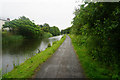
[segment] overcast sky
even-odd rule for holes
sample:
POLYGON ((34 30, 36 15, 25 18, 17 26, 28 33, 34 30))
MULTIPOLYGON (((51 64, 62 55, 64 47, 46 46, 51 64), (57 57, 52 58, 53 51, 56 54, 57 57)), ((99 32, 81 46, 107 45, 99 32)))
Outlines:
POLYGON ((51 26, 56 26, 60 28, 61 29, 59 30, 64 29, 71 26, 71 22, 74 16, 73 11, 74 13, 75 7, 76 7, 83 1, 81 0, 0 0, 0 10, 3 10, 0 13, 0 19, 1 17, 4 18, 10 18, 11 20, 19 17, 24 15, 25 16, 29 18, 31 19, 29 20, 35 20, 33 21, 37 24, 42 24, 47 23, 51 26))

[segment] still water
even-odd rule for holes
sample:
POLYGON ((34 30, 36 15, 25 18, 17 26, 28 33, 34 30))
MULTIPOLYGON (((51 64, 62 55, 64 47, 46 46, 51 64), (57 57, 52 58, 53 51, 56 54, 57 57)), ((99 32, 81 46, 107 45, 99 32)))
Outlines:
POLYGON ((2 64, 1 63, 0 65, 2 65, 2 70, 2 74, 4 74, 11 71, 14 67, 15 66, 19 65, 25 61, 27 59, 33 56, 40 51, 44 51, 47 47, 49 43, 52 45, 52 42, 56 41, 61 39, 62 35, 58 36, 52 37, 46 39, 38 40, 24 40, 23 42, 19 42, 18 44, 18 42, 8 46, 3 47, 2 50, 2 64))

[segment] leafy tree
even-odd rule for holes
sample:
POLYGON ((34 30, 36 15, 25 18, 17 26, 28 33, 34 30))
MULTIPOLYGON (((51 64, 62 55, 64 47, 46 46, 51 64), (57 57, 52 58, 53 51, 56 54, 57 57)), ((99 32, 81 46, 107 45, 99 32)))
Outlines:
POLYGON ((27 18, 24 16, 20 17, 19 19, 15 19, 9 22, 6 22, 3 26, 3 28, 7 28, 7 27, 11 29, 13 33, 16 33, 22 35, 27 38, 38 38, 42 37, 42 32, 38 26, 37 25, 36 26, 34 22, 33 24, 33 22, 28 19, 30 18, 27 18))
MULTIPOLYGON (((112 3, 106 2, 98 2, 94 3, 86 3, 80 6, 81 7, 74 12, 75 16, 73 19, 72 24, 73 24, 71 28, 71 34, 78 35, 78 36, 82 36, 81 39, 78 40, 78 44, 82 45, 85 44, 88 49, 89 53, 93 58, 94 59, 96 59, 106 65, 112 66, 113 69, 118 69, 120 66, 120 62, 119 64, 120 58, 120 41, 120 15, 120 2, 114 3, 116 2, 110 2, 112 3)), ((119 74, 120 72, 120 71, 118 72, 119 74)))
POLYGON ((44 27, 42 26, 44 25, 40 25, 40 28, 44 27))
POLYGON ((49 32, 50 27, 49 24, 45 23, 46 24, 43 24, 42 30, 45 32, 49 32))
POLYGON ((58 27, 54 26, 52 28, 51 26, 49 32, 54 36, 60 35, 60 31, 58 27))

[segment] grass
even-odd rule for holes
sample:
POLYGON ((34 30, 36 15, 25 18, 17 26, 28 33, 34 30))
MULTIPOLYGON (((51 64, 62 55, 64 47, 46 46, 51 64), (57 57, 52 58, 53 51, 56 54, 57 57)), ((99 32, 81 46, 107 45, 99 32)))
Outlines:
POLYGON ((23 63, 21 65, 14 69, 10 72, 6 73, 8 74, 3 75, 3 79, 6 78, 31 78, 34 73, 35 69, 37 69, 37 67, 40 67, 38 66, 45 62, 48 58, 52 56, 52 54, 56 51, 66 38, 66 34, 60 41, 56 42, 56 44, 52 44, 54 45, 41 52, 30 58, 23 63))
MULTIPOLYGON (((96 79, 94 80, 108 79, 108 80, 111 79, 109 80, 113 79, 116 80, 115 78, 118 76, 114 74, 114 76, 111 70, 107 69, 105 65, 101 65, 99 61, 95 60, 94 61, 90 55, 88 55, 88 51, 86 47, 84 46, 86 45, 79 45, 76 39, 77 36, 73 35, 69 35, 72 41, 72 43, 77 54, 81 64, 84 70, 87 77, 88 78, 92 80, 96 79), (112 74, 112 78, 111 76, 112 74)), ((116 79, 118 80, 120 79, 116 79)))

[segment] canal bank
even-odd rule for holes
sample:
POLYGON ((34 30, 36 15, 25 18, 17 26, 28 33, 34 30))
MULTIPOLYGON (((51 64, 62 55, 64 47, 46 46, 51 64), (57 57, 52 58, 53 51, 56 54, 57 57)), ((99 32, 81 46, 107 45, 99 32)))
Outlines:
MULTIPOLYGON (((61 39, 62 35, 58 36, 56 36, 48 38, 38 39, 25 39, 21 41, 22 40, 17 41, 19 40, 15 40, 15 41, 8 44, 9 43, 3 44, 1 45, 3 45, 2 48, 2 63, 0 63, 0 65, 2 65, 2 74, 5 74, 9 72, 15 68, 17 66, 18 66, 25 61, 31 57, 37 54, 38 53, 40 52, 38 51, 43 51, 47 48, 49 43, 52 45, 53 42, 55 41, 59 41, 61 39)), ((2 41, 8 40, 6 39, 2 41)), ((10 36, 13 37, 13 36, 14 35, 10 36)), ((0 68, 1 70, 1 67, 0 68)))
POLYGON ((64 80, 64 78, 67 78, 71 80, 71 78, 79 80, 79 79, 81 80, 83 77, 83 79, 86 78, 85 73, 84 75, 84 70, 82 68, 77 56, 76 55, 76 54, 72 46, 71 40, 69 36, 68 37, 67 35, 65 40, 62 44, 56 51, 52 57, 51 57, 44 63, 40 66, 40 71, 39 69, 33 77, 34 79, 38 78, 40 79, 45 78, 52 79, 50 78, 54 79, 59 78, 64 80))
POLYGON ((61 37, 61 40, 56 42, 56 43, 52 45, 53 46, 46 49, 47 50, 42 51, 34 56, 30 58, 23 63, 21 65, 14 69, 10 72, 6 73, 8 74, 3 75, 3 78, 29 78, 34 74, 34 70, 41 64, 47 60, 57 49, 63 42, 65 40, 66 36, 65 35, 62 39, 61 37))

